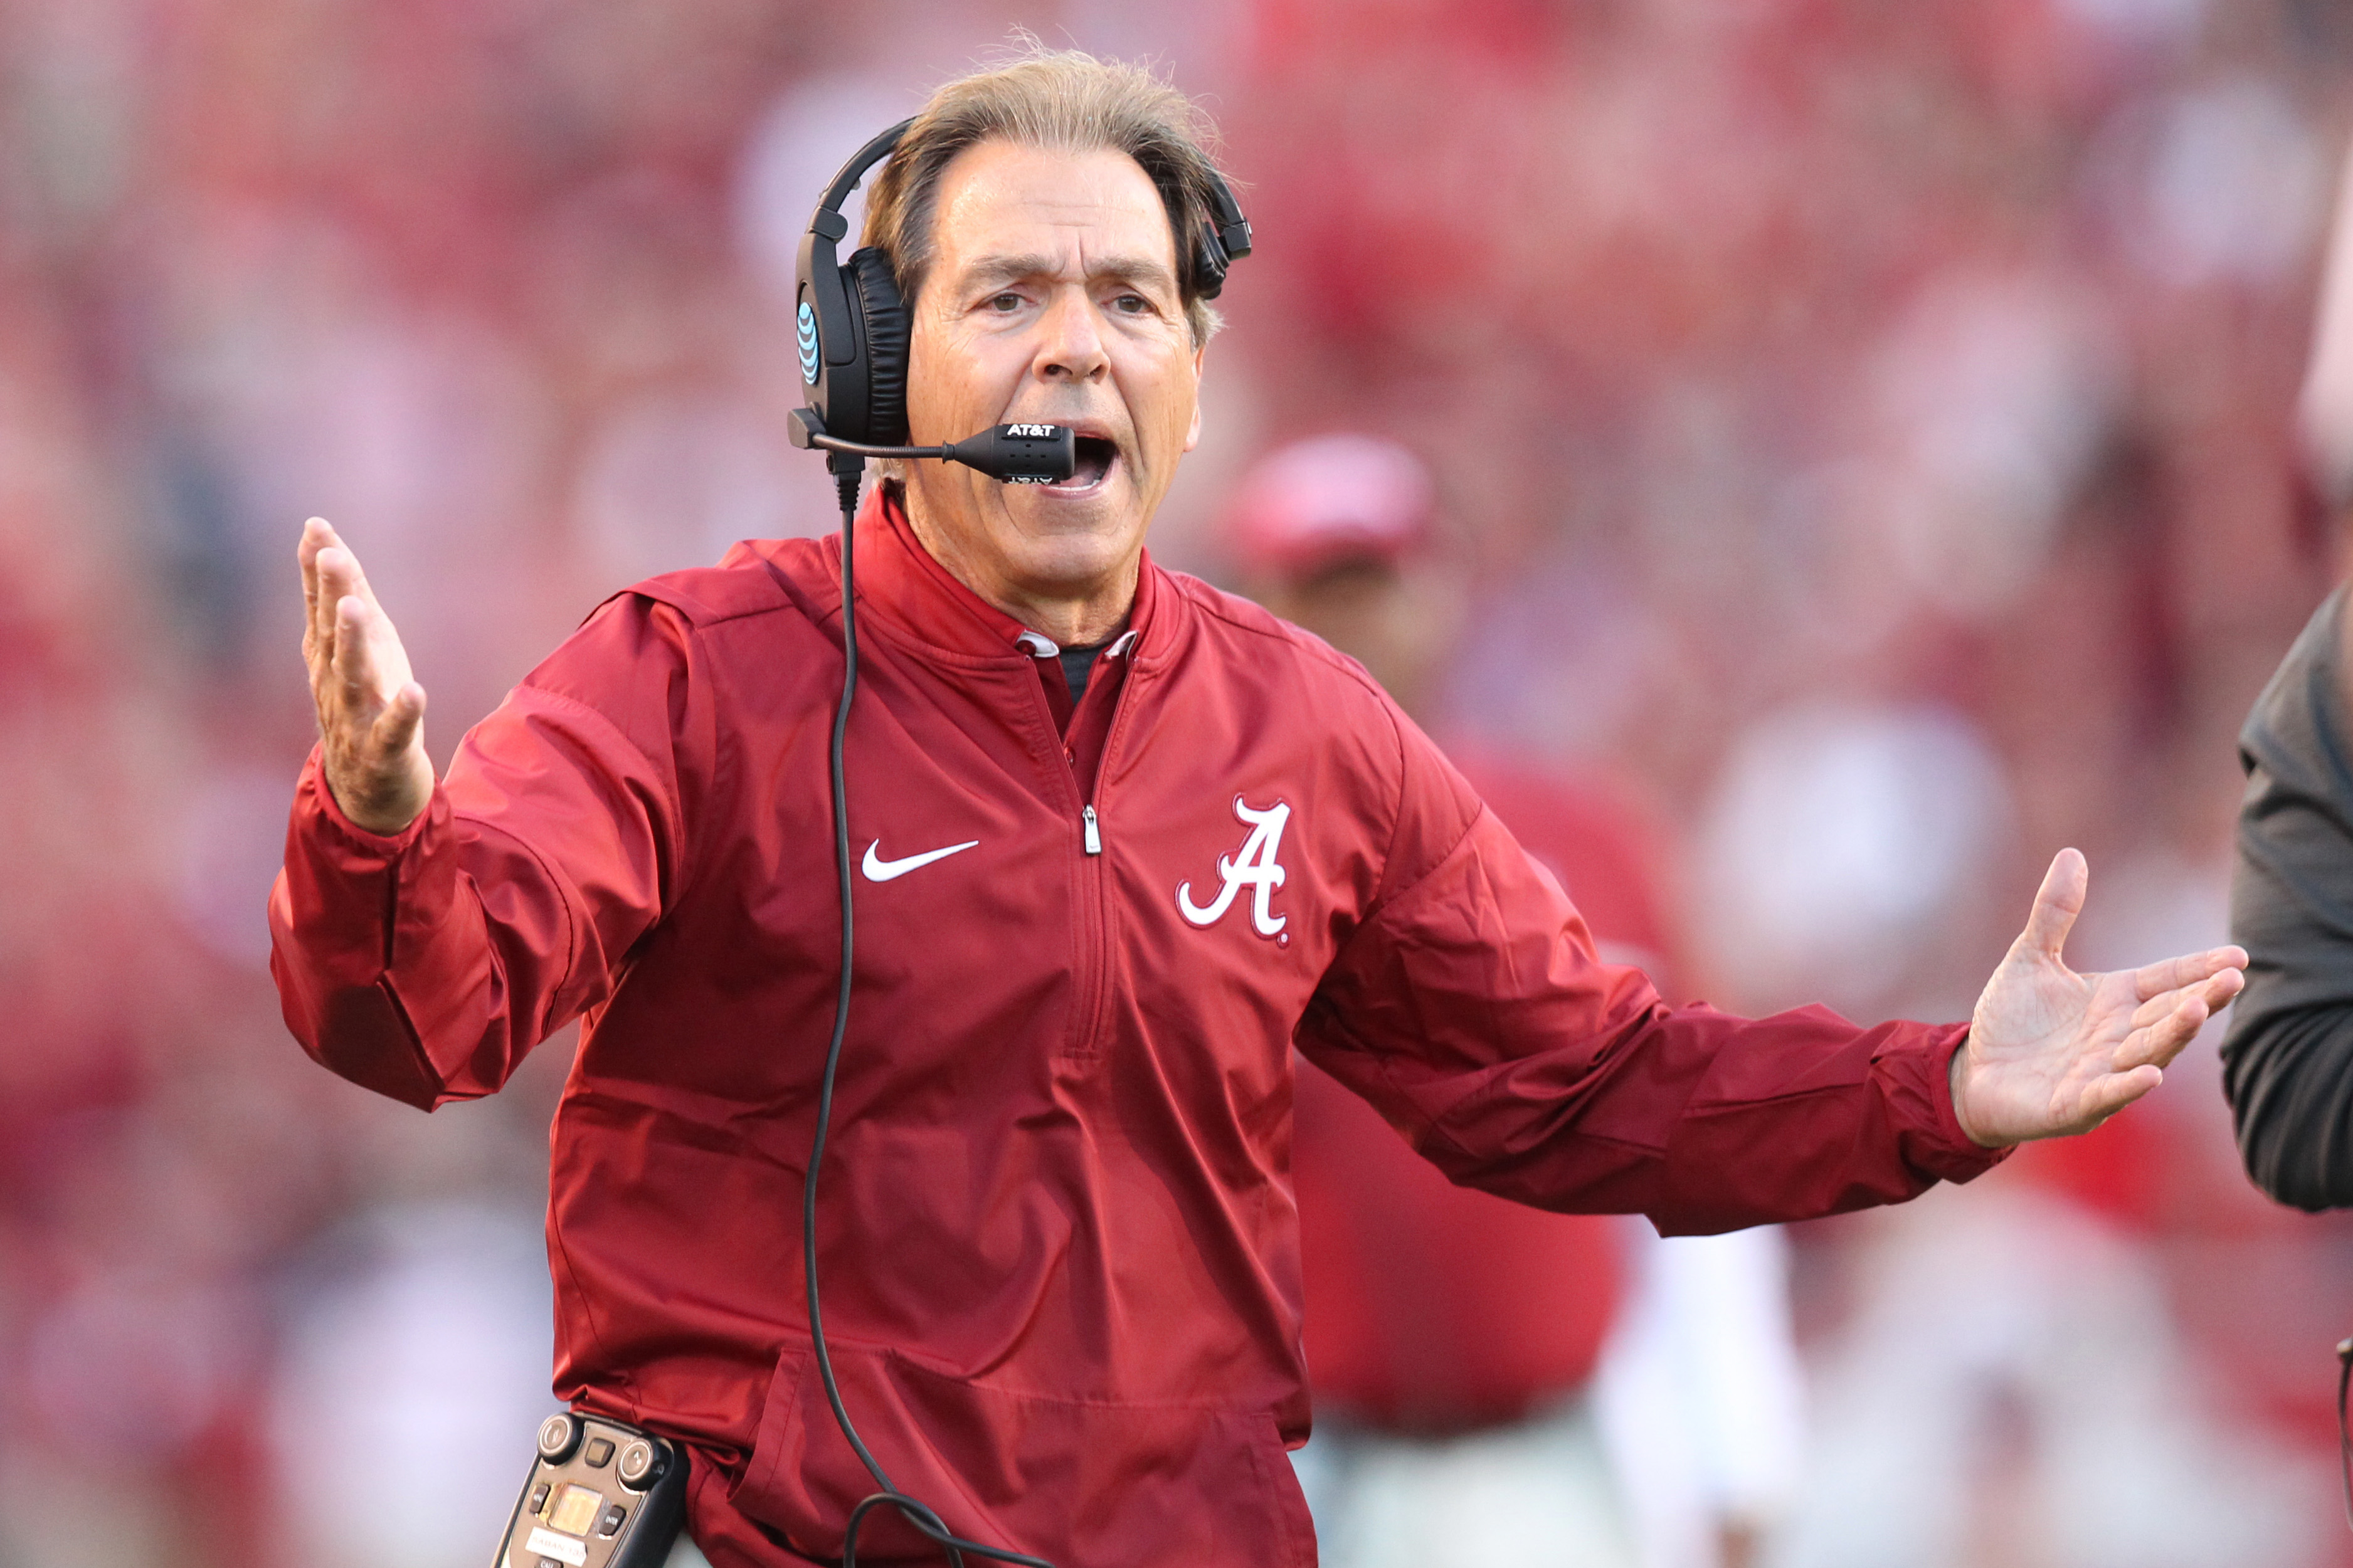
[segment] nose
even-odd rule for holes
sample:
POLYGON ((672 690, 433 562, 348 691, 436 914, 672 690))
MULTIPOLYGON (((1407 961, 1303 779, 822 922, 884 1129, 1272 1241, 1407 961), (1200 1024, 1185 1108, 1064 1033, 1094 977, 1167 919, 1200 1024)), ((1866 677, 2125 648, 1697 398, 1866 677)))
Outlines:
POLYGON ((1057 289, 1040 322, 1043 329, 1033 369, 1040 380, 1082 383, 1103 380, 1108 374, 1108 361, 1093 303, 1084 289, 1066 288, 1057 289))

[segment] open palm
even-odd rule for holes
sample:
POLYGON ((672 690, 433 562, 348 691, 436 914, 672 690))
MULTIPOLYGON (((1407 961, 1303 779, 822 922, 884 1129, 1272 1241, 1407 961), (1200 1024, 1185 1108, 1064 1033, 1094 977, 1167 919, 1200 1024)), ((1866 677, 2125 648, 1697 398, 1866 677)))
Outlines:
POLYGON ((2089 871, 2083 855, 2071 847, 2056 856, 2035 899, 2027 924, 1980 994, 1966 1045, 1953 1058, 1951 1087, 1961 1126, 1978 1143, 1994 1146, 2088 1131, 2162 1081, 2162 1070, 2242 984, 2246 952, 2233 946, 2164 960, 2130 971, 2080 975, 2064 965, 2061 948, 2085 900, 2089 871))

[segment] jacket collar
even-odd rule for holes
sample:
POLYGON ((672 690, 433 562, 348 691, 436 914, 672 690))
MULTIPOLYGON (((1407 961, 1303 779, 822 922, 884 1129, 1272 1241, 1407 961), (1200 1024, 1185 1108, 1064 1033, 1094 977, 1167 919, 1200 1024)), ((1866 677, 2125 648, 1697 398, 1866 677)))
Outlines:
MULTIPOLYGON (((941 651, 968 658, 1032 659, 1035 654, 1021 640, 1031 629, 984 600, 941 565, 916 537, 893 485, 882 484, 870 493, 857 520, 855 572, 860 611, 876 614, 898 629, 941 651)), ((1128 628, 1137 634, 1134 647, 1139 654, 1154 648, 1165 634, 1156 607, 1167 595, 1162 574, 1146 551, 1142 558, 1128 628)), ((826 541, 827 562, 838 576, 840 541, 837 535, 826 541)))

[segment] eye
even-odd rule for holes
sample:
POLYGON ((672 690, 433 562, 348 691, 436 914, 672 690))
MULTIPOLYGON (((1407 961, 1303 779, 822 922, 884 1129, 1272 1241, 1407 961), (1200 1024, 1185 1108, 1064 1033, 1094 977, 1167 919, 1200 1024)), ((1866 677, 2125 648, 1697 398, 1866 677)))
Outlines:
POLYGON ((1024 301, 1018 293, 1008 290, 991 296, 985 301, 984 308, 997 313, 1011 313, 1020 309, 1024 301))
POLYGON ((1149 300, 1133 290, 1116 295, 1113 302, 1114 310, 1125 314, 1137 315, 1148 313, 1154 309, 1149 300))

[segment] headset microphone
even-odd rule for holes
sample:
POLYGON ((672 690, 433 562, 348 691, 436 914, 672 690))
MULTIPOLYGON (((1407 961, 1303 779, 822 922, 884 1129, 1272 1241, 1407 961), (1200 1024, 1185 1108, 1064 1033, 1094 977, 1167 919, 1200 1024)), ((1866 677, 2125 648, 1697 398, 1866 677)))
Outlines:
MULTIPOLYGON (((795 447, 821 450, 846 458, 934 458, 959 462, 1008 484, 1048 484, 1069 479, 1076 469, 1075 433, 1071 427, 1038 423, 1015 423, 997 426, 958 443, 930 447, 880 445, 848 440, 827 434, 816 411, 804 407, 790 414, 788 440, 795 447)), ((849 464, 836 466, 837 475, 849 464)))

